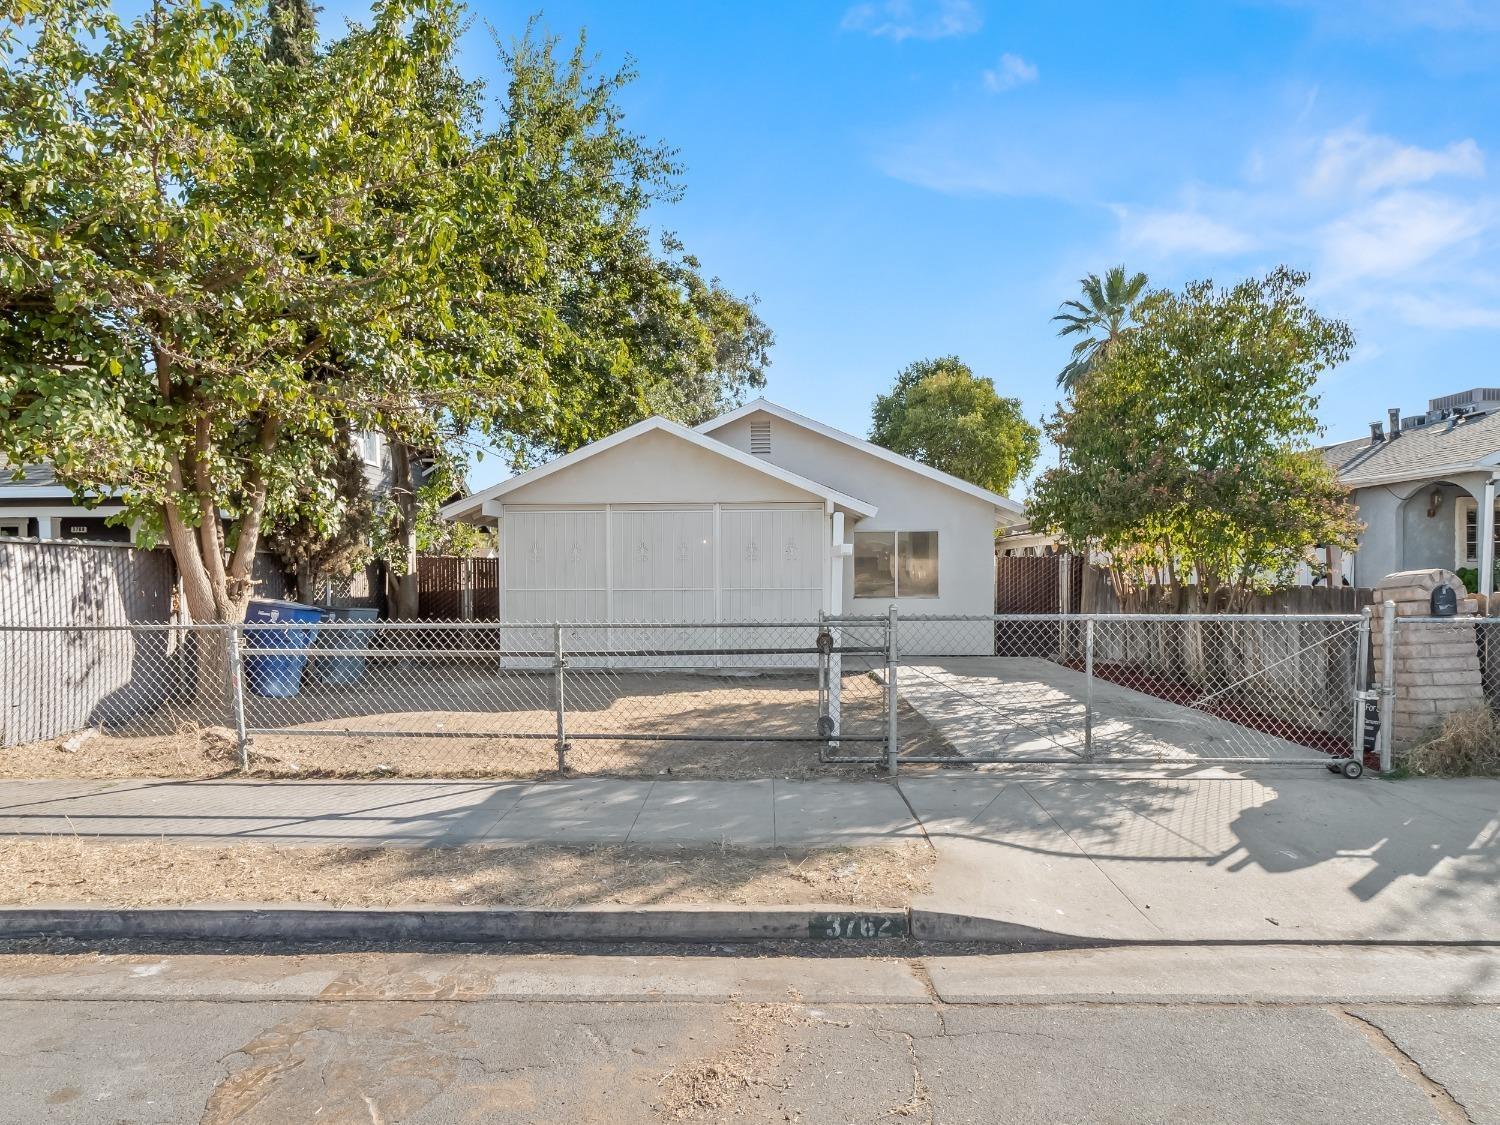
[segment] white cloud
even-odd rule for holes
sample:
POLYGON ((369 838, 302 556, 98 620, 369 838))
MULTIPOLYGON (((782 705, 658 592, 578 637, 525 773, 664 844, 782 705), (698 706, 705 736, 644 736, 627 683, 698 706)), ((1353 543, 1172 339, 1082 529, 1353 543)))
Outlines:
POLYGON ((1500 301, 1490 307, 1424 295, 1402 294, 1396 296, 1392 303, 1403 321, 1414 326, 1440 330, 1485 329, 1500 329, 1500 301))
POLYGON ((982 71, 982 80, 985 88, 992 93, 1000 93, 1037 80, 1039 73, 1037 66, 1021 57, 1011 53, 1002 54, 996 67, 982 71))
POLYGON ((1416 28, 1442 32, 1484 32, 1500 30, 1500 6, 1492 0, 1280 0, 1283 5, 1312 11, 1332 29, 1356 31, 1366 35, 1378 33, 1390 34, 1416 28))
POLYGON ((871 0, 851 6, 844 15, 840 25, 844 30, 857 31, 899 42, 908 39, 930 40, 969 35, 978 31, 982 25, 982 14, 971 0, 871 0))
POLYGON ((1349 127, 1329 133, 1319 145, 1316 160, 1303 185, 1308 194, 1321 197, 1338 197, 1354 193, 1366 195, 1386 189, 1403 187, 1445 176, 1481 178, 1485 171, 1484 155, 1473 139, 1454 142, 1440 150, 1401 143, 1390 137, 1368 133, 1357 127, 1349 127))
POLYGON ((1362 278, 1398 276, 1479 235, 1489 223, 1481 207, 1440 194, 1409 191, 1392 192, 1323 226, 1317 233, 1324 268, 1331 281, 1350 281, 1362 278))
POLYGON ((1144 249, 1163 255, 1218 256, 1240 253, 1253 249, 1257 244, 1253 237, 1231 225, 1194 211, 1139 211, 1117 205, 1113 209, 1120 221, 1122 240, 1126 246, 1144 249))

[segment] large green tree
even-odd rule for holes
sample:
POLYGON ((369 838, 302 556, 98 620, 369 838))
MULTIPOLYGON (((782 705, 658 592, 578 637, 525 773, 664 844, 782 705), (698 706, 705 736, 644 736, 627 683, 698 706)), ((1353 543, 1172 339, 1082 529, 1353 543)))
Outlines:
POLYGON ((1031 469, 1038 455, 1040 432, 1025 418, 1019 400, 1000 396, 990 379, 976 376, 969 366, 954 356, 914 362, 900 372, 890 393, 878 396, 873 406, 870 440, 891 450, 1002 494, 1031 469))
POLYGON ((1057 385, 1072 394, 1088 374, 1132 325, 1139 305, 1147 291, 1148 279, 1144 272, 1128 275, 1123 264, 1108 269, 1103 279, 1091 273, 1079 281, 1083 299, 1066 300, 1053 321, 1062 323, 1057 335, 1065 337, 1077 337, 1071 350, 1069 361, 1057 376, 1057 385))
POLYGON ((573 446, 658 408, 690 418, 760 380, 769 336, 749 305, 699 275, 697 263, 672 243, 655 247, 642 216, 676 191, 669 154, 626 133, 614 97, 628 75, 594 78, 580 51, 560 62, 550 42, 521 41, 497 129, 482 130, 483 91, 457 70, 454 48, 463 13, 451 0, 380 0, 367 23, 320 47, 307 4, 156 0, 140 18, 122 21, 103 0, 17 0, 0 38, 0 454, 15 463, 48 460, 83 499, 120 491, 130 519, 172 546, 193 620, 237 620, 250 593, 251 564, 267 521, 323 535, 348 433, 380 429, 402 452, 443 457, 476 434, 523 457, 573 446))
POLYGON ((1318 430, 1314 387, 1319 373, 1347 358, 1354 339, 1346 324, 1320 316, 1303 298, 1306 275, 1283 267, 1223 290, 1204 280, 1175 293, 1157 293, 1143 305, 1138 326, 1108 351, 1046 428, 1059 450, 1059 463, 1038 478, 1028 505, 1032 526, 1056 532, 1074 551, 1106 551, 1121 600, 1138 606, 1152 589, 1160 591, 1170 608, 1240 609, 1251 594, 1283 583, 1318 544, 1352 548, 1359 527, 1346 492, 1310 443, 1318 430))

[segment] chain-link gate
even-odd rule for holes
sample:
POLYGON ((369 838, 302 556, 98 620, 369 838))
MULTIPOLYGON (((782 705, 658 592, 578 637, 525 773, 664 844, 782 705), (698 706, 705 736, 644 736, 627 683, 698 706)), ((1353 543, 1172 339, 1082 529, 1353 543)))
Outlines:
POLYGON ((1369 614, 1355 615, 1258 615, 1076 614, 902 617, 899 625, 901 698, 947 744, 939 754, 903 754, 902 762, 1055 766, 1228 765, 1326 766, 1355 777, 1362 771, 1369 642, 1369 614))

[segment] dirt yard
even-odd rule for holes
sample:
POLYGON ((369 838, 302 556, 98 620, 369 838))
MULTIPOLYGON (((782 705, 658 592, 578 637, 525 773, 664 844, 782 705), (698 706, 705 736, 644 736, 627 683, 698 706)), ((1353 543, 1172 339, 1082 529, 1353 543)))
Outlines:
POLYGON ((410 905, 499 906, 557 908, 612 904, 850 904, 873 908, 902 908, 926 889, 934 852, 925 843, 857 849, 829 848, 806 851, 707 847, 647 849, 617 845, 582 847, 501 847, 480 845, 433 848, 184 844, 158 841, 105 842, 75 838, 10 839, 0 842, 0 906, 73 903, 142 908, 204 902, 309 903, 363 907, 410 905))
MULTIPOLYGON (((393 673, 354 685, 310 685, 290 700, 246 696, 247 727, 297 728, 252 736, 251 773, 269 777, 453 777, 530 778, 558 771, 551 675, 481 675, 461 668, 417 669, 402 678, 393 673)), ((876 766, 820 763, 817 742, 749 742, 752 737, 816 735, 818 711, 817 689, 810 674, 710 675, 666 672, 575 674, 566 685, 565 714, 569 772, 583 775, 708 778, 844 776, 871 772, 876 766), (694 738, 705 733, 737 741, 694 738)), ((167 708, 129 720, 0 750, 0 777, 97 778, 199 778, 239 772, 233 732, 194 724, 185 714, 167 708)), ((848 735, 882 738, 884 686, 867 674, 850 672, 842 680, 843 731, 848 735)), ((947 755, 953 752, 932 726, 903 701, 898 722, 902 753, 947 755)), ((883 755, 884 741, 843 741, 838 754, 883 755)))

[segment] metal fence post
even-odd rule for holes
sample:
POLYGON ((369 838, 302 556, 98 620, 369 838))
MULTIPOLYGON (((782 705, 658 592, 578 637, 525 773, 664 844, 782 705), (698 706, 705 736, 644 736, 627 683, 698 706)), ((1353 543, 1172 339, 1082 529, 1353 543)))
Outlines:
POLYGON ((1397 622, 1396 602, 1388 599, 1383 607, 1382 665, 1382 682, 1380 686, 1380 725, 1378 739, 1378 749, 1381 772, 1392 770, 1392 754, 1395 690, 1395 674, 1394 659, 1397 622))
POLYGON ((1366 703, 1369 697, 1369 667, 1372 614, 1371 607, 1367 606, 1361 610, 1361 617, 1357 630, 1357 648, 1353 698, 1354 704, 1353 728, 1351 746, 1351 758, 1363 762, 1366 703))
POLYGON ((1085 703, 1084 730, 1084 753, 1085 761, 1094 762, 1093 716, 1094 712, 1093 699, 1094 676, 1093 672, 1094 660, 1095 619, 1091 616, 1085 622, 1085 703))
POLYGON ((567 747, 565 731, 565 698, 566 660, 563 643, 563 626, 559 623, 554 625, 554 675, 555 731, 558 773, 565 773, 567 769, 567 747))
POLYGON ((235 729, 240 768, 242 772, 249 772, 249 746, 246 728, 244 696, 244 679, 241 647, 240 624, 231 624, 228 628, 228 674, 232 713, 235 729))
POLYGON ((898 705, 898 689, 897 684, 899 653, 897 637, 898 617, 896 605, 889 607, 886 670, 887 740, 887 773, 893 777, 899 774, 898 705))

